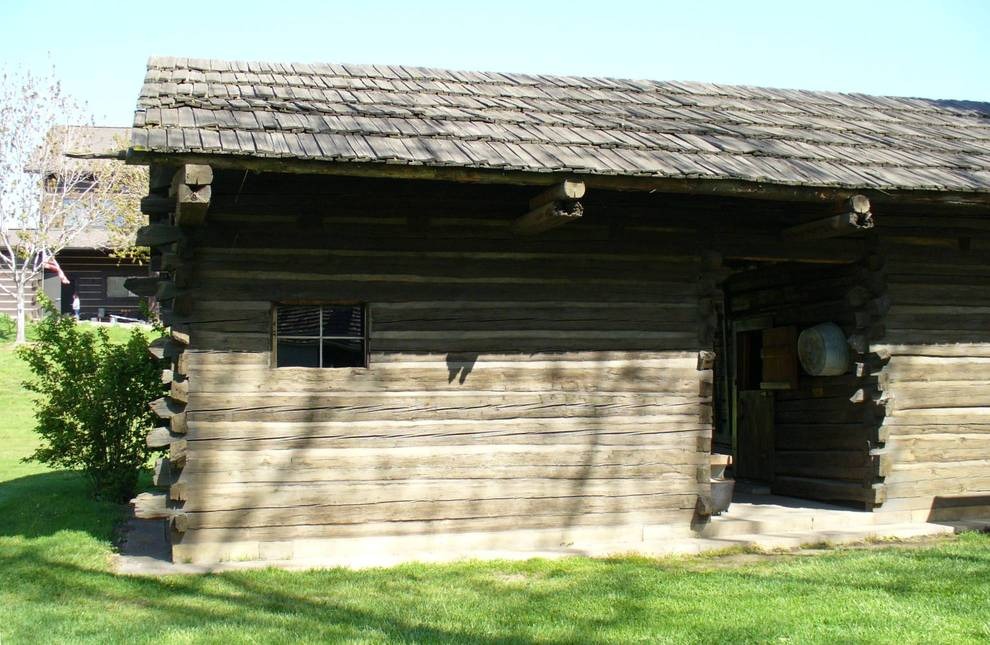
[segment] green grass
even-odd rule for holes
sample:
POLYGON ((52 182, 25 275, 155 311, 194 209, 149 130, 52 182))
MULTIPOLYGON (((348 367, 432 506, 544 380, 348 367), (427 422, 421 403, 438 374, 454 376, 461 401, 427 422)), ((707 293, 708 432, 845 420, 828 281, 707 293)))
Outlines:
POLYGON ((765 643, 975 643, 990 641, 990 536, 971 534, 914 548, 892 547, 829 550, 815 556, 732 556, 654 560, 635 558, 416 565, 364 571, 329 570, 301 573, 267 570, 194 577, 128 578, 110 574, 111 531, 120 509, 90 499, 85 480, 76 472, 51 472, 38 465, 18 461, 35 447, 29 401, 18 385, 28 372, 7 346, 0 345, 0 643, 69 642, 216 643, 365 642, 572 643, 576 642, 765 643))

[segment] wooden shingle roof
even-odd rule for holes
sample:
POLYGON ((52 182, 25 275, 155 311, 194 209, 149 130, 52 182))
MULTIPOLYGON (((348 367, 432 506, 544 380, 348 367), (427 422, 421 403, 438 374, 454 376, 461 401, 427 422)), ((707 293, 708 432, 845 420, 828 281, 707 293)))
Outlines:
POLYGON ((177 154, 494 169, 528 172, 692 179, 723 179, 803 186, 990 193, 990 104, 693 83, 470 72, 391 66, 241 62, 163 57, 150 59, 135 117, 131 152, 146 154, 177 154))

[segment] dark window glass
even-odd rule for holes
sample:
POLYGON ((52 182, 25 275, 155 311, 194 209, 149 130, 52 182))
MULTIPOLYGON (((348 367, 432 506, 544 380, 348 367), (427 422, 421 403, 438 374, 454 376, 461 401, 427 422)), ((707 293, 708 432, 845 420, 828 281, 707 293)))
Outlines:
POLYGON ((323 337, 344 337, 361 338, 364 334, 363 306, 323 306, 323 337))
POLYGON ((363 339, 323 339, 323 367, 361 367, 365 366, 364 346, 363 339))
POLYGON ((313 306, 280 306, 277 310, 277 333, 278 337, 289 336, 307 336, 316 337, 320 335, 320 308, 313 306))
POLYGON ((277 307, 275 312, 276 322, 274 350, 276 367, 362 367, 366 365, 365 310, 364 305, 326 305, 322 306, 286 305, 277 307))
POLYGON ((279 338, 276 346, 277 367, 320 367, 320 341, 316 339, 305 339, 279 338))

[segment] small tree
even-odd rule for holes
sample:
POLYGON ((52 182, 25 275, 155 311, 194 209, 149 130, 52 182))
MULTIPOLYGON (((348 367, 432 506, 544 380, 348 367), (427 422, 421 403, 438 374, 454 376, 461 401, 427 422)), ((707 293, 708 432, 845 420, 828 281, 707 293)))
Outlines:
POLYGON ((161 381, 161 366, 148 352, 148 340, 140 330, 134 329, 125 344, 112 344, 106 330, 100 329, 93 333, 76 324, 73 319, 56 313, 48 300, 43 302, 49 315, 37 325, 38 342, 20 348, 19 353, 26 360, 35 378, 24 385, 40 396, 36 408, 37 430, 44 442, 29 459, 55 467, 82 468, 92 481, 98 497, 122 502, 133 496, 140 470, 148 459, 146 435, 155 420, 147 402, 164 395, 165 387, 161 381))
POLYGON ((24 342, 29 286, 42 276, 46 265, 81 233, 91 226, 107 227, 123 249, 131 245, 127 238, 137 226, 139 193, 133 187, 141 183, 143 172, 106 158, 111 151, 92 151, 86 128, 69 125, 84 122, 82 110, 64 94, 54 76, 38 77, 26 72, 17 74, 3 72, 0 86, 0 269, 11 275, 13 287, 0 283, 0 288, 16 300, 16 343, 24 342))

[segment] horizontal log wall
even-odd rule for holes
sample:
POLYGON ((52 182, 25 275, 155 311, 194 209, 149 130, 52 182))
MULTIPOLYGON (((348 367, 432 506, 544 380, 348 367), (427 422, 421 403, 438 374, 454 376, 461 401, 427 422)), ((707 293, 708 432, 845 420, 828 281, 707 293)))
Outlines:
MULTIPOLYGON (((875 401, 879 396, 876 379, 862 373, 864 354, 853 351, 856 360, 851 363, 848 373, 839 376, 813 377, 800 370, 797 389, 774 391, 774 476, 771 487, 775 493, 803 498, 863 503, 871 508, 883 500, 879 427, 882 414, 875 401)), ((774 327, 795 325, 798 331, 823 322, 835 322, 851 338, 868 333, 875 320, 867 311, 869 304, 883 295, 885 284, 862 262, 846 265, 769 266, 740 273, 730 278, 726 286, 730 319, 768 318, 774 327)), ((867 256, 865 239, 848 240, 867 256)))
POLYGON ((891 512, 908 511, 917 519, 940 520, 990 516, 990 337, 990 217, 985 213, 944 216, 922 213, 894 213, 879 220, 891 300, 882 350, 890 358, 880 373, 887 401, 887 416, 883 423, 891 456, 891 471, 887 478, 888 500, 882 509, 891 512))
MULTIPOLYGON (((651 210, 649 220, 590 196, 582 219, 536 236, 518 237, 509 229, 532 196, 526 189, 264 176, 217 173, 205 225, 189 230, 189 314, 172 313, 175 327, 189 332, 189 346, 180 359, 187 383, 185 466, 169 493, 186 529, 175 536, 174 557, 201 561, 225 557, 298 557, 353 540, 408 539, 400 544, 439 545, 461 536, 504 535, 500 547, 559 547, 580 532, 597 540, 640 539, 648 526, 689 526, 699 498, 708 494, 707 456, 711 438, 711 370, 698 371, 698 350, 710 347, 699 309, 700 237, 695 225, 651 210), (367 302, 370 316, 370 367, 349 369, 270 368, 273 301, 367 302)), ((483 538, 462 539, 474 548, 486 542, 483 538)))

